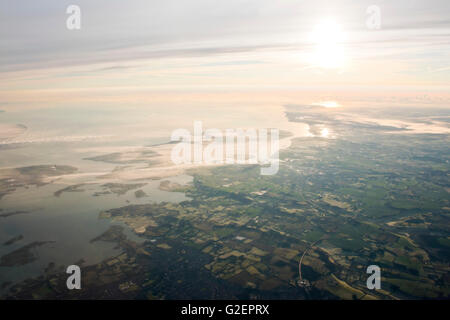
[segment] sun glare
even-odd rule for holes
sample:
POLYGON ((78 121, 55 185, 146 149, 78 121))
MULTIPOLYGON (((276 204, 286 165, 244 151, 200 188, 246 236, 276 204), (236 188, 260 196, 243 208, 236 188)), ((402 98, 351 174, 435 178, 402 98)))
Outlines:
POLYGON ((312 60, 313 65, 327 69, 336 69, 344 67, 345 63, 344 47, 343 47, 342 43, 345 39, 345 34, 342 30, 341 26, 332 20, 325 20, 317 24, 310 36, 311 42, 315 44, 312 60))
POLYGON ((325 128, 321 130, 321 137, 326 138, 329 136, 329 130, 326 128, 325 128))
POLYGON ((340 104, 335 101, 320 101, 322 102, 313 103, 313 105, 318 106, 324 107, 327 108, 337 108, 341 106, 340 104))

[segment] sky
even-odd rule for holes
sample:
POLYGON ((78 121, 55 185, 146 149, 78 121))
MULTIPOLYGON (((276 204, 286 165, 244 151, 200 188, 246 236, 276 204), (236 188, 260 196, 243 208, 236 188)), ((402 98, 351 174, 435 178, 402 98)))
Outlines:
POLYGON ((208 0, 165 1, 139 0, 53 1, 0 0, 0 105, 42 103, 70 98, 77 100, 115 97, 122 91, 124 101, 149 91, 181 91, 186 92, 292 90, 368 90, 447 94, 450 90, 450 2, 446 0, 347 1, 251 0, 212 1, 208 0), (81 29, 68 31, 65 23, 69 16, 65 11, 70 4, 81 8, 81 29), (379 29, 368 27, 367 22, 371 14, 366 12, 370 5, 376 5, 380 11, 379 29))

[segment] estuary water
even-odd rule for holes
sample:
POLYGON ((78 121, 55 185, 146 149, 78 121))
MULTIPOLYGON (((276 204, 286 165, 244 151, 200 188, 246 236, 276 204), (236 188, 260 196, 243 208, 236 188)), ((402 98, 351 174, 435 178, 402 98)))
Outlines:
MULTIPOLYGON (((33 108, 8 108, 0 114, 0 170, 5 169, 41 165, 66 165, 78 168, 75 174, 47 179, 43 185, 27 185, 5 195, 0 200, 1 213, 19 213, 0 218, 0 257, 12 252, 36 241, 50 241, 46 244, 33 248, 32 253, 37 259, 33 262, 10 267, 0 267, 0 292, 4 292, 13 284, 28 278, 41 275, 50 262, 60 266, 67 266, 83 259, 87 265, 97 263, 108 257, 119 253, 114 244, 100 241, 93 243, 89 241, 105 232, 113 223, 106 219, 99 219, 99 213, 105 210, 133 204, 141 204, 153 202, 179 202, 189 199, 182 193, 159 190, 160 179, 145 179, 133 178, 123 181, 119 178, 104 178, 110 173, 120 169, 132 170, 146 166, 145 162, 116 163, 105 161, 94 161, 86 159, 109 154, 132 152, 144 147, 167 143, 173 130, 183 128, 192 131, 194 121, 202 121, 205 128, 278 128, 295 132, 299 136, 307 134, 307 127, 287 122, 282 106, 268 106, 244 109, 234 106, 225 107, 203 106, 188 110, 181 104, 167 106, 134 107, 106 106, 94 107, 88 106, 33 108), (136 189, 120 194, 103 192, 104 183, 146 184, 136 189), (81 186, 72 192, 54 193, 77 183, 81 186), (24 237, 8 246, 3 243, 18 236, 24 237), (139 189, 148 196, 138 198, 134 192, 139 189)), ((183 184, 189 183, 193 178, 179 173, 162 179, 183 184)), ((137 242, 143 241, 129 229, 125 228, 126 236, 137 242)))

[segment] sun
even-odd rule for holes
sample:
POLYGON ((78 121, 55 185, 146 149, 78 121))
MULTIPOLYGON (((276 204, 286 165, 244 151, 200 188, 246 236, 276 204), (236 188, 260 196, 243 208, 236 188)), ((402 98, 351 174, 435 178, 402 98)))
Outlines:
POLYGON ((327 19, 329 20, 323 20, 319 23, 316 26, 310 34, 310 40, 314 45, 314 51, 312 55, 312 64, 318 67, 329 69, 334 69, 343 68, 346 62, 343 43, 347 35, 343 31, 340 25, 333 20, 327 19))

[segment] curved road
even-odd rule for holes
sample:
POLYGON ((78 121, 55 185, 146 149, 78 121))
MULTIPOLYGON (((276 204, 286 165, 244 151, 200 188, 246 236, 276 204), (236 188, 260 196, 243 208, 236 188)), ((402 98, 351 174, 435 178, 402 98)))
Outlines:
POLYGON ((300 260, 299 263, 299 273, 300 283, 302 283, 303 282, 301 270, 301 267, 303 259, 306 254, 312 247, 323 239, 322 238, 312 243, 305 251, 302 255, 300 260))

